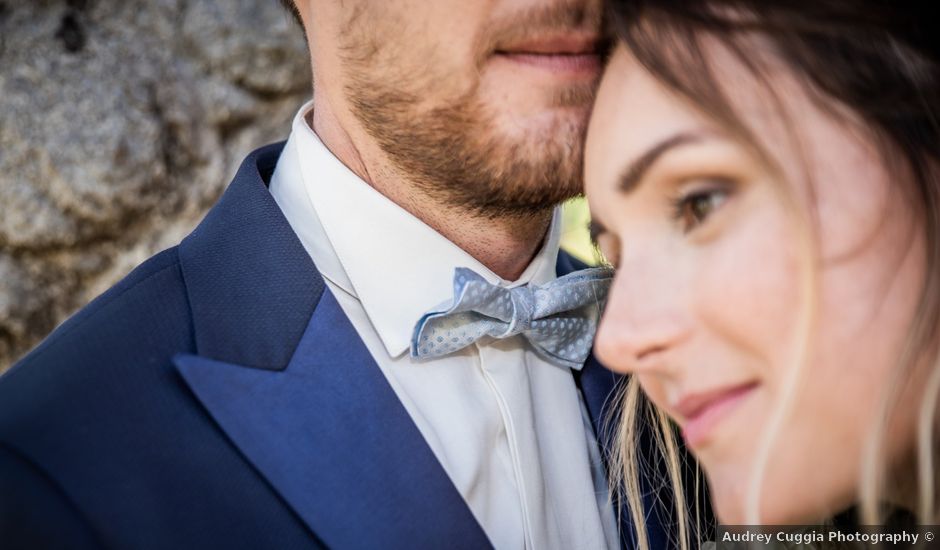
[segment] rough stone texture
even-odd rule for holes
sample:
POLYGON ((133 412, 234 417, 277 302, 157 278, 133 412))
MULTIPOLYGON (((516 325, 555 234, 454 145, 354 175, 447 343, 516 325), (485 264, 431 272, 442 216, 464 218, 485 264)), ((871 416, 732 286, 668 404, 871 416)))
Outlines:
POLYGON ((300 29, 276 0, 0 0, 0 372, 65 318, 149 256, 180 241, 218 197, 242 157, 253 148, 286 137, 293 112, 309 94, 310 80, 306 49, 300 29))

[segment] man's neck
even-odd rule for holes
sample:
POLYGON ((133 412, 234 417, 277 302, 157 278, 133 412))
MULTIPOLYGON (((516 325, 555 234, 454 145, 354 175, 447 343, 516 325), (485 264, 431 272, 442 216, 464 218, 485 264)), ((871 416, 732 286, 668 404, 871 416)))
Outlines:
POLYGON ((538 252, 551 223, 552 210, 539 211, 519 216, 489 216, 436 201, 392 166, 385 156, 364 132, 351 132, 340 122, 331 106, 315 94, 312 120, 307 121, 324 144, 336 157, 368 184, 475 258, 501 278, 511 281, 518 279, 538 252))

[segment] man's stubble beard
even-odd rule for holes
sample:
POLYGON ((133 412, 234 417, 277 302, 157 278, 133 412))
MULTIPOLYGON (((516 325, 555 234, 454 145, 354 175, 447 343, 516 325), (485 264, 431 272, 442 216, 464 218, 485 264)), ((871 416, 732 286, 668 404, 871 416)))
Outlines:
MULTIPOLYGON (((423 111, 420 106, 424 97, 434 97, 433 79, 421 78, 423 90, 403 90, 389 86, 387 82, 409 82, 394 71, 374 71, 366 59, 360 58, 347 65, 348 76, 346 92, 354 115, 396 168, 422 192, 437 203, 489 218, 528 218, 540 215, 560 203, 581 194, 583 188, 582 165, 586 121, 573 116, 558 117, 542 136, 531 135, 532 131, 515 140, 498 134, 495 119, 480 100, 477 87, 441 105, 423 111)), ((587 108, 593 100, 594 86, 585 84, 559 90, 551 100, 551 108, 587 108)))

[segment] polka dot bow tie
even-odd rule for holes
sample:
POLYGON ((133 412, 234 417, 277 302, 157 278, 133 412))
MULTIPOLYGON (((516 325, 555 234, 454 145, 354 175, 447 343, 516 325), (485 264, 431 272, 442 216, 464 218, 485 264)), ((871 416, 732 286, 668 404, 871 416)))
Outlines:
POLYGON ((454 299, 452 303, 425 314, 416 325, 411 345, 411 356, 419 359, 440 357, 464 348, 485 337, 500 339, 522 334, 545 360, 561 366, 580 369, 589 354, 599 315, 613 277, 613 271, 606 268, 594 268, 573 272, 541 286, 526 285, 509 289, 491 284, 470 269, 456 268, 454 279, 454 299))

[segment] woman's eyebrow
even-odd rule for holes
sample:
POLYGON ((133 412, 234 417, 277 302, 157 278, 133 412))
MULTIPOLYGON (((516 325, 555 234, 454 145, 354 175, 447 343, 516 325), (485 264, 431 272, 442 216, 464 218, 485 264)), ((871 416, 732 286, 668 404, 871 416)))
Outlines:
POLYGON ((644 176, 663 154, 674 148, 700 141, 706 137, 702 132, 682 132, 665 139, 645 152, 626 167, 619 179, 619 188, 623 193, 628 193, 635 189, 644 176))

